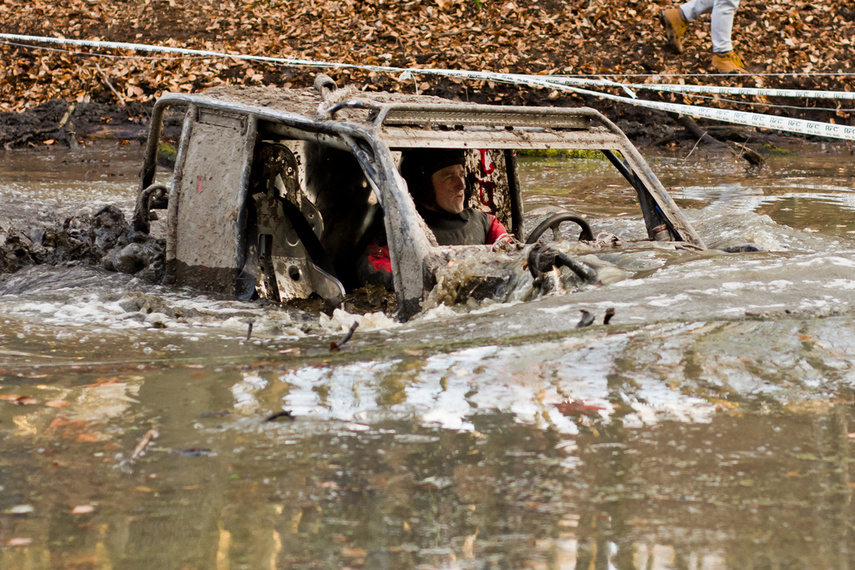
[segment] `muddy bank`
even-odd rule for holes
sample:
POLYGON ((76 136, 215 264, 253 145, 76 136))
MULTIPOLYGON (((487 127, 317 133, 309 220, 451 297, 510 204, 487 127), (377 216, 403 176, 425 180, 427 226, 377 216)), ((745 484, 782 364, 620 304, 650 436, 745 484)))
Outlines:
MULTIPOLYGON (((91 140, 128 140, 143 141, 147 137, 152 104, 146 103, 137 103, 129 105, 105 104, 92 102, 82 103, 53 100, 26 111, 18 113, 0 113, 0 144, 5 150, 41 144, 55 144, 72 148, 83 142, 91 140)), ((166 116, 164 125, 167 136, 177 136, 180 132, 180 116, 176 114, 166 116)))
MULTIPOLYGON (((148 134, 149 121, 153 103, 137 103, 128 105, 97 103, 78 103, 59 100, 53 100, 26 111, 0 113, 0 145, 7 149, 43 144, 56 144, 71 147, 88 140, 131 140, 144 141, 148 134)), ((617 112, 613 109, 603 109, 634 141, 646 143, 669 137, 673 137, 683 128, 661 113, 644 111, 630 107, 617 112)), ((175 112, 165 118, 164 128, 167 136, 176 137, 180 134, 181 113, 175 112)), ((548 104, 543 97, 521 98, 513 104, 537 105, 548 104)), ((474 103, 492 103, 488 94, 475 94, 465 98, 474 103)), ((451 99, 460 99, 459 94, 449 89, 439 89, 439 95, 451 99)), ((595 101, 588 104, 596 107, 595 101)))
MULTIPOLYGON (((87 141, 100 140, 144 141, 147 137, 150 116, 153 103, 137 103, 126 105, 90 102, 82 103, 53 100, 26 111, 0 113, 0 145, 7 150, 44 144, 54 144, 72 148, 87 141)), ((584 100, 580 104, 597 109, 618 125, 635 144, 645 146, 679 145, 693 147, 698 139, 698 131, 676 116, 657 111, 618 104, 604 106, 600 100, 589 98, 584 100)), ((734 141, 746 144, 759 151, 767 144, 779 146, 797 143, 811 138, 715 122, 698 122, 697 126, 719 141, 734 141)), ((435 91, 437 95, 447 98, 486 104, 497 103, 489 93, 460 93, 451 86, 438 85, 435 91)), ((513 100, 502 103, 518 105, 571 106, 557 105, 548 99, 548 94, 537 91, 518 90, 513 100)), ((177 139, 180 135, 182 114, 172 109, 164 118, 164 133, 167 139, 177 139)), ((715 141, 705 139, 702 144, 706 146, 715 146, 715 141)), ((845 146, 850 143, 828 140, 830 144, 845 146)))

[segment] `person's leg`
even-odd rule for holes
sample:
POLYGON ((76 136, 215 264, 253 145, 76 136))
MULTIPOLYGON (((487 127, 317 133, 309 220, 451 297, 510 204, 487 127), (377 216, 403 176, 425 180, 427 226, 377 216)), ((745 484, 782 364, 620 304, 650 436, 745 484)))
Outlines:
POLYGON ((679 8, 687 21, 690 22, 696 19, 702 15, 713 11, 714 6, 718 3, 717 0, 691 0, 681 5, 679 8))
POLYGON ((736 10, 739 4, 739 0, 715 0, 712 12, 711 33, 713 48, 713 52, 722 54, 733 51, 731 38, 734 16, 736 10))
POLYGON ((715 0, 715 5, 712 11, 711 32, 713 51, 712 65, 719 71, 725 73, 746 73, 745 65, 739 56, 733 49, 731 37, 735 12, 741 0, 715 0))
POLYGON ((683 49, 681 37, 685 34, 688 27, 688 23, 696 19, 703 14, 709 13, 712 10, 716 0, 690 0, 675 8, 667 8, 660 11, 659 18, 670 44, 676 52, 681 53, 683 49))
POLYGON ((713 52, 712 65, 719 71, 725 73, 746 73, 744 64, 737 54, 732 49, 731 36, 735 11, 739 5, 740 0, 690 0, 675 8, 662 9, 659 13, 659 18, 671 46, 680 54, 683 50, 681 38, 685 34, 689 23, 704 14, 712 12, 711 35, 713 46, 713 52))

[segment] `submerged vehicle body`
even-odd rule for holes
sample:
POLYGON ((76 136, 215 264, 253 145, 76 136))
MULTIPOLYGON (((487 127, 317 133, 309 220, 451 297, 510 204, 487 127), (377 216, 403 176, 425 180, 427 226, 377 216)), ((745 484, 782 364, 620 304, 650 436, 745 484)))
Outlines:
MULTIPOLYGON (((166 282, 245 299, 258 297, 281 301, 317 295, 336 305, 358 285, 355 262, 371 238, 385 228, 400 318, 414 315, 435 283, 440 269, 467 252, 489 250, 489 246, 440 246, 420 215, 397 167, 402 153, 415 148, 466 149, 470 190, 469 205, 494 214, 517 240, 524 241, 522 200, 516 162, 516 150, 572 149, 601 151, 636 192, 646 231, 643 240, 676 242, 702 250, 705 245, 632 143, 618 127, 594 109, 479 105, 432 97, 338 89, 329 77, 320 75, 313 89, 298 90, 263 87, 218 87, 199 94, 165 94, 154 107, 134 219, 135 229, 148 232, 152 208, 167 207, 166 282), (170 184, 155 183, 157 152, 165 110, 171 107, 184 108, 183 127, 170 184)), ((546 221, 545 227, 570 219, 585 227, 584 221, 567 215, 546 221)), ((530 246, 518 246, 521 255, 531 255, 530 246)), ((593 239, 589 229, 580 239, 593 239)))

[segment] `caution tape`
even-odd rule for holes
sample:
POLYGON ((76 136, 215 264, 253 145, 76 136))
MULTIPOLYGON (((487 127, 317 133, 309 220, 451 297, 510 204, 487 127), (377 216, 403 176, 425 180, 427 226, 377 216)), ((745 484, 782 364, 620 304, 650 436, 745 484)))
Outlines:
POLYGON ((847 140, 855 140, 855 127, 830 123, 782 117, 771 115, 672 103, 643 100, 592 91, 552 82, 548 80, 535 80, 531 82, 540 86, 571 91, 581 94, 622 102, 637 106, 717 121, 809 135, 847 140))
POLYGON ((587 81, 583 79, 571 78, 551 77, 551 81, 558 83, 577 84, 586 84, 635 89, 640 90, 651 90, 675 93, 687 93, 748 96, 752 97, 759 96, 783 98, 826 99, 835 100, 855 100, 855 92, 781 89, 717 86, 669 84, 641 84, 631 83, 627 84, 604 80, 587 81))
POLYGON ((855 99, 852 93, 790 90, 773 90, 754 88, 737 88, 664 84, 623 84, 607 80, 512 74, 444 69, 410 69, 388 66, 362 65, 289 58, 280 58, 132 43, 59 38, 0 33, 0 39, 159 53, 166 53, 205 57, 229 58, 285 65, 335 69, 354 69, 402 74, 401 78, 415 74, 441 76, 535 86, 573 92, 642 107, 718 121, 815 136, 855 141, 855 127, 815 121, 787 118, 770 115, 663 102, 649 101, 636 98, 631 89, 656 89, 676 92, 723 93, 749 95, 838 99, 855 99), (629 98, 572 86, 582 84, 621 88, 627 92, 629 98))

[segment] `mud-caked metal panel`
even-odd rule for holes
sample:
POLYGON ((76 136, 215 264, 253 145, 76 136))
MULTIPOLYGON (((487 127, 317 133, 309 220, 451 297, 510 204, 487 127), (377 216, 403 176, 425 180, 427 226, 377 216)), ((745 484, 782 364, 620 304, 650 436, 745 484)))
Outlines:
POLYGON ((589 149, 612 148, 621 143, 620 137, 602 128, 595 128, 585 131, 573 130, 561 131, 547 128, 533 129, 465 128, 458 130, 442 130, 430 127, 396 126, 383 125, 379 130, 379 135, 389 147, 400 148, 452 148, 479 149, 589 149))
POLYGON ((260 297, 283 301, 298 298, 307 298, 313 291, 311 280, 308 270, 308 255, 293 225, 283 210, 282 199, 288 199, 287 183, 272 185, 268 191, 253 196, 256 204, 259 251, 259 278, 258 293, 260 297), (277 195, 280 190, 283 194, 282 198, 277 195))
POLYGON ((344 288, 338 280, 317 265, 329 262, 321 241, 324 231, 322 215, 311 199, 305 183, 305 150, 302 141, 279 141, 275 143, 265 141, 257 147, 253 162, 252 187, 257 238, 258 262, 256 291, 260 297, 283 301, 299 298, 307 298, 314 292, 333 304, 339 304, 344 295, 344 288))
POLYGON ((382 117, 383 125, 410 125, 414 124, 455 127, 468 125, 510 127, 537 127, 588 130, 592 124, 592 118, 588 110, 582 109, 514 107, 507 107, 483 105, 399 105, 390 106, 382 117))
POLYGON ((242 211, 244 207, 251 159, 254 143, 254 121, 251 115, 233 114, 217 110, 199 108, 194 116, 191 109, 184 135, 190 138, 183 145, 184 151, 176 168, 176 186, 170 199, 172 203, 170 241, 167 245, 167 260, 174 281, 178 284, 186 284, 206 290, 234 294, 238 268, 242 265, 244 253, 242 211))

